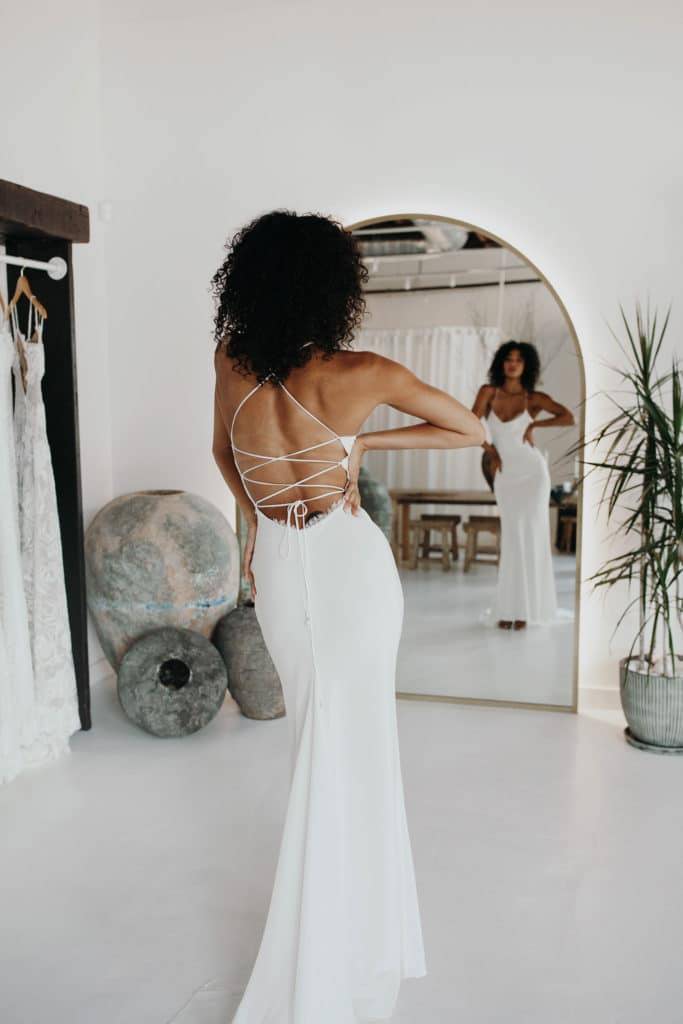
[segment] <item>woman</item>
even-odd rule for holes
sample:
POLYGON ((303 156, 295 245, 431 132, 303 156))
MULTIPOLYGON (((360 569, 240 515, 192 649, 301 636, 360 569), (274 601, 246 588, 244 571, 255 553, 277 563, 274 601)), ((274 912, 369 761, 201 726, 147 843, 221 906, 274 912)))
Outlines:
POLYGON ((214 456, 249 526, 242 568, 251 585, 257 618, 283 687, 292 747, 290 793, 271 900, 258 954, 233 1024, 347 1024, 391 1016, 402 977, 421 977, 426 971, 410 841, 406 822, 397 735, 394 679, 404 597, 389 542, 360 505, 358 474, 364 452, 377 449, 452 448, 481 445, 485 433, 476 417, 451 396, 418 380, 406 367, 378 355, 348 350, 364 311, 362 284, 368 275, 351 234, 330 218, 275 210, 246 225, 228 245, 227 257, 213 279, 217 305, 216 318, 214 456), (359 434, 362 423, 382 401, 424 420, 411 427, 359 434))
POLYGON ((501 552, 494 615, 500 629, 522 629, 529 623, 549 622, 556 617, 557 608, 550 542, 549 520, 550 478, 546 460, 534 445, 534 431, 540 428, 572 425, 574 421, 571 411, 546 394, 535 389, 540 371, 539 355, 532 344, 512 340, 501 345, 494 357, 489 370, 489 383, 480 388, 473 407, 475 416, 488 418, 493 445, 485 441, 483 446, 490 455, 494 480, 493 485, 501 520, 501 552), (551 414, 548 418, 536 419, 541 411, 551 414))

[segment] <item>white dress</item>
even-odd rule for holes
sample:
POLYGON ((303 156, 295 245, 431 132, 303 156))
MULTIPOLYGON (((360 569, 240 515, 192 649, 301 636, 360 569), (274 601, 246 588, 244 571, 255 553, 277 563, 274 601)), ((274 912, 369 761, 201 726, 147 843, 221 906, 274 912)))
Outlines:
POLYGON ((37 319, 33 335, 31 329, 33 310, 31 305, 27 333, 29 341, 19 328, 16 306, 12 308, 12 323, 15 340, 27 359, 27 384, 24 392, 16 346, 13 366, 15 377, 15 432, 16 438, 21 547, 34 676, 34 703, 33 712, 35 735, 30 760, 35 764, 53 759, 70 750, 69 737, 80 728, 76 683, 66 596, 61 539, 53 469, 47 434, 41 382, 45 371, 44 345, 42 339, 42 319, 37 319))
POLYGON ((3 318, 0 328, 0 783, 8 782, 17 776, 25 765, 34 734, 33 709, 33 675, 28 618, 20 544, 17 496, 17 472, 12 407, 12 367, 15 349, 7 321, 3 318))
POLYGON ((488 421, 492 441, 502 459, 502 469, 495 472, 494 489, 501 521, 501 551, 496 594, 492 616, 493 620, 522 620, 530 624, 546 624, 557 620, 557 602, 552 560, 549 509, 551 482, 546 459, 538 449, 523 440, 526 428, 533 420, 526 407, 523 412, 508 421, 502 421, 492 409, 488 421))
POLYGON ((258 523, 252 565, 256 588, 255 609, 264 639, 282 682, 291 739, 291 785, 271 900, 258 954, 233 1024, 349 1024, 391 1017, 402 978, 423 976, 426 969, 411 847, 406 820, 397 731, 395 669, 403 615, 403 593, 392 552, 384 534, 363 509, 355 516, 344 510, 341 497, 323 513, 305 523, 306 501, 278 501, 284 492, 296 486, 311 487, 316 498, 343 491, 342 487, 313 481, 337 465, 346 468, 354 437, 341 437, 315 417, 280 383, 285 394, 328 433, 325 440, 276 457, 238 449, 234 441, 235 420, 242 405, 263 385, 259 384, 238 405, 231 427, 231 440, 245 488, 257 481, 259 469, 275 461, 315 462, 324 467, 303 475, 298 484, 284 484, 254 501, 258 523), (287 509, 284 523, 262 513, 262 506, 287 509))

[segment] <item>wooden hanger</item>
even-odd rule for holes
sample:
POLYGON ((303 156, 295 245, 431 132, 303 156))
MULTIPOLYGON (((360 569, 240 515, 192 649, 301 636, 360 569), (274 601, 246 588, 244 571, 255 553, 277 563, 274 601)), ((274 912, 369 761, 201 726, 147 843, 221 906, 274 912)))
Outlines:
MULTIPOLYGON (((47 312, 32 291, 22 268, 13 296, 7 306, 2 302, 4 318, 9 319, 11 310, 16 306, 19 298, 24 294, 40 314, 46 318, 47 312)), ((12 331, 18 358, 21 378, 24 394, 27 390, 28 364, 21 338, 12 331)), ((32 337, 25 340, 37 343, 39 338, 35 329, 32 337)))
POLYGON ((22 294, 26 296, 43 318, 47 318, 47 310, 37 298, 32 291, 29 281, 22 266, 21 272, 18 278, 13 296, 8 305, 7 312, 17 305, 18 301, 22 294))

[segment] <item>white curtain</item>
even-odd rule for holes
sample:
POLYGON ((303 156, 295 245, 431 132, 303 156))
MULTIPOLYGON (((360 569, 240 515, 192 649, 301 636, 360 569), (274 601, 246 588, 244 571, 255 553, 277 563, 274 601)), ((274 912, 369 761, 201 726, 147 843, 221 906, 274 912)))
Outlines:
MULTIPOLYGON (((415 328, 363 329, 356 336, 354 348, 373 351, 404 364, 423 380, 446 391, 470 408, 480 386, 485 382, 492 357, 503 338, 498 327, 452 326, 436 326, 415 328)), ((487 489, 481 470, 482 448, 469 448, 462 450, 415 450, 380 452, 368 452, 365 457, 365 465, 370 473, 391 488, 440 489, 487 489)), ((413 424, 420 421, 385 405, 376 408, 363 426, 363 430, 381 430, 413 424)))

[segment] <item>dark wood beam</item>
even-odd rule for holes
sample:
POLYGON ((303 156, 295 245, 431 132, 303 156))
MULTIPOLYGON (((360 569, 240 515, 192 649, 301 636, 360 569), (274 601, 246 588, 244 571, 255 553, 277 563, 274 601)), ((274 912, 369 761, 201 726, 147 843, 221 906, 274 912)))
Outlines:
POLYGON ((0 237, 4 240, 10 238, 54 238, 69 242, 88 242, 90 238, 89 213, 88 207, 68 200, 33 190, 11 182, 0 179, 0 237))

